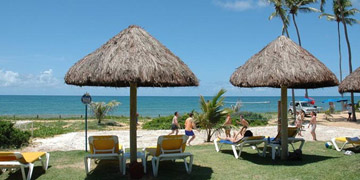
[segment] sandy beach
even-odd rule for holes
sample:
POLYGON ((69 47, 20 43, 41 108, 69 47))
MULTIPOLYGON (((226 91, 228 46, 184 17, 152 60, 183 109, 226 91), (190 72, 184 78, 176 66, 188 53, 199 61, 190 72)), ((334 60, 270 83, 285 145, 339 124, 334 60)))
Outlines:
MULTIPOLYGON (((323 113, 318 114, 318 125, 316 131, 318 141, 329 141, 332 137, 348 136, 352 137, 356 136, 360 136, 360 122, 346 122, 347 113, 336 114, 326 120, 323 113)), ((29 146, 23 149, 23 151, 59 151, 80 150, 84 150, 85 136, 84 132, 72 132, 65 134, 59 135, 49 138, 41 139, 43 138, 35 138, 29 146)), ((156 146, 158 136, 167 134, 171 132, 170 130, 147 130, 139 129, 137 132, 137 146, 140 148, 151 146, 156 146)), ((119 137, 119 141, 127 148, 129 147, 129 130, 125 129, 126 130, 98 131, 92 131, 88 132, 88 136, 95 135, 116 135, 119 137)), ((274 137, 277 133, 277 128, 275 124, 276 120, 270 120, 268 126, 258 127, 252 127, 248 128, 253 132, 254 135, 260 135, 274 137)), ((206 135, 204 130, 200 131, 195 131, 196 137, 192 144, 197 145, 205 143, 206 135)), ((312 141, 310 131, 307 127, 309 117, 306 117, 304 125, 303 138, 307 141, 312 141)), ((180 130, 178 134, 184 134, 184 130, 180 130)))

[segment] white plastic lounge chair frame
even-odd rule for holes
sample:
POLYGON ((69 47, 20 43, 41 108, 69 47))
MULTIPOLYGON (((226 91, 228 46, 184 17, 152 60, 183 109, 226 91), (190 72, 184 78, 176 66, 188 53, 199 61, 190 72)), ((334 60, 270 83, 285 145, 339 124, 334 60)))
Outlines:
MULTIPOLYGON (((240 157, 243 147, 254 147, 257 151, 259 156, 265 157, 266 155, 266 145, 267 141, 264 138, 264 137, 260 139, 251 139, 249 140, 247 139, 251 137, 245 137, 238 143, 232 144, 228 144, 231 145, 235 158, 237 159, 240 157), (264 143, 264 146, 263 151, 261 154, 257 146, 258 145, 262 143, 264 143)), ((215 139, 214 142, 215 148, 217 152, 219 152, 224 144, 227 144, 225 143, 220 143, 218 139, 215 139), (218 142, 219 143, 221 144, 219 148, 218 142)))
POLYGON ((337 151, 342 151, 347 144, 352 144, 356 149, 360 149, 360 140, 355 142, 350 140, 352 139, 349 137, 344 137, 344 140, 339 141, 335 139, 338 139, 336 138, 332 138, 331 141, 337 151), (342 142, 344 143, 341 147, 340 149, 335 141, 342 142))
MULTIPOLYGON (((4 155, 7 156, 15 156, 17 160, 9 161, 0 161, 0 169, 15 168, 20 168, 21 170, 23 180, 30 180, 31 178, 34 166, 34 163, 23 163, 19 160, 22 159, 24 159, 23 155, 19 152, 7 152, 5 153, 9 155, 4 155), (29 168, 29 170, 27 176, 25 174, 25 168, 29 168)), ((48 169, 49 161, 50 154, 46 152, 45 153, 43 156, 38 157, 38 159, 34 161, 41 161, 42 165, 42 167, 45 171, 48 169)))
MULTIPOLYGON (((160 155, 152 157, 152 161, 153 173, 155 177, 158 175, 159 163, 164 160, 171 160, 175 161, 177 159, 183 159, 184 161, 185 168, 188 174, 190 174, 192 170, 193 158, 193 154, 189 153, 184 153, 183 150, 182 146, 181 147, 177 149, 165 150, 162 145, 163 141, 169 137, 176 137, 174 136, 159 136, 157 144, 158 144, 158 149, 160 146, 160 155), (189 162, 187 162, 187 157, 190 157, 189 162)), ((177 136, 182 139, 182 145, 184 145, 185 145, 188 138, 185 134, 181 136, 177 136)), ((152 155, 148 152, 146 155, 146 162, 148 157, 148 156, 152 155)))
MULTIPOLYGON (((300 146, 299 147, 299 148, 301 151, 303 146, 305 142, 306 141, 302 138, 298 138, 290 137, 288 139, 288 145, 289 143, 292 147, 294 151, 295 149, 295 148, 293 144, 299 142, 301 142, 300 146)), ((276 144, 276 143, 271 142, 266 145, 272 148, 272 159, 275 160, 275 157, 276 151, 279 155, 280 153, 280 148, 281 148, 280 144, 276 144)))
POLYGON ((85 164, 85 170, 87 175, 88 173, 91 168, 90 163, 91 165, 91 159, 96 159, 100 160, 111 159, 119 160, 119 164, 120 172, 122 172, 122 165, 121 167, 122 161, 122 155, 125 151, 125 149, 122 145, 121 149, 119 149, 119 152, 116 152, 116 146, 119 146, 118 137, 113 135, 114 136, 90 136, 89 139, 89 145, 90 143, 93 147, 93 154, 89 154, 85 156, 84 160, 85 164), (94 139, 97 137, 108 137, 113 139, 114 143, 114 147, 113 147, 110 149, 96 149, 94 145, 94 139))

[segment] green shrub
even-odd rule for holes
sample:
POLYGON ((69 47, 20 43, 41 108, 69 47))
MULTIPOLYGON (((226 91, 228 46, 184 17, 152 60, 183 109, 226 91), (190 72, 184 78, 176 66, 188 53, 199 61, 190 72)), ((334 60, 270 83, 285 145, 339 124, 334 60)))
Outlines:
MULTIPOLYGON (((173 115, 169 115, 169 116, 160 117, 152 119, 152 120, 145 123, 142 127, 144 129, 152 130, 163 129, 171 129, 171 126, 173 115)), ((178 118, 178 122, 180 126, 180 128, 184 128, 184 126, 185 120, 189 117, 186 113, 185 115, 183 115, 178 118)))
POLYGON ((23 146, 23 145, 27 145, 29 143, 30 135, 31 137, 30 132, 26 131, 22 131, 14 127, 14 123, 7 121, 0 121, 0 148, 19 148, 23 146))
POLYGON ((232 121, 234 125, 236 125, 236 121, 239 121, 240 119, 240 114, 244 116, 244 120, 245 118, 249 123, 250 126, 263 126, 268 124, 268 120, 263 114, 259 113, 249 112, 245 111, 235 115, 237 117, 233 117, 233 121, 232 121))

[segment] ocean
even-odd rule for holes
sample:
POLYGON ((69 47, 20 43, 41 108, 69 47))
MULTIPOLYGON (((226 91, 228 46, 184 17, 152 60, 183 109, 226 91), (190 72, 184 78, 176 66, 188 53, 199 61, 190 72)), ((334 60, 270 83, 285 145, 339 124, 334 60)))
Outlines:
MULTIPOLYGON (((81 100, 81 96, 49 96, 27 95, 0 95, 0 116, 34 116, 38 115, 44 117, 55 117, 61 115, 62 117, 77 116, 83 115, 85 111, 85 107, 81 100)), ((193 110, 200 111, 199 100, 199 96, 138 96, 138 113, 142 116, 146 116, 153 117, 170 115, 177 111, 181 114, 190 112, 193 110)), ((225 99, 225 107, 229 107, 239 101, 243 102, 242 103, 241 111, 262 112, 277 112, 277 103, 280 99, 280 96, 266 96, 262 97, 256 96, 249 96, 245 97, 241 96, 227 96, 225 99)), ((121 102, 121 105, 110 114, 115 115, 120 115, 129 116, 129 96, 92 96, 92 100, 95 102, 107 102, 114 100, 121 102)), ((315 105, 321 107, 325 110, 329 108, 328 103, 322 103, 322 101, 332 98, 340 98, 340 96, 313 96, 316 102, 315 105)), ((342 108, 340 103, 335 103, 335 107, 338 111, 342 108)), ((359 101, 360 97, 355 96, 355 102, 359 101)), ((301 100, 303 97, 296 97, 296 100, 301 100)), ((206 96, 205 99, 211 99, 211 96, 206 96)), ((345 96, 346 99, 350 100, 350 96, 345 96)), ((288 97, 288 101, 291 102, 291 97, 288 97)))

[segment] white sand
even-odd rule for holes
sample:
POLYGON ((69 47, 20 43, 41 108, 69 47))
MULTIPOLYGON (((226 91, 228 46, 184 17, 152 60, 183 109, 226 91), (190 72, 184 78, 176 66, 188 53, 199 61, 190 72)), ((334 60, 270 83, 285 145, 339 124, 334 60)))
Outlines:
MULTIPOLYGON (((48 151, 46 152, 55 151, 84 150, 85 138, 84 132, 74 132, 70 133, 55 136, 55 137, 43 139, 37 138, 32 141, 31 145, 23 149, 23 151, 48 151)), ((352 137, 356 136, 360 136, 360 131, 359 129, 340 127, 318 125, 316 130, 317 136, 318 141, 328 141, 334 137, 348 136, 352 137)), ((140 148, 151 146, 156 146, 158 136, 167 134, 171 132, 170 130, 137 130, 137 147, 140 148)), ((127 149, 129 146, 129 130, 121 130, 119 131, 96 131, 88 132, 88 136, 95 135, 117 135, 121 144, 123 144, 127 149)), ((249 130, 251 130, 254 135, 261 135, 274 137, 277 133, 277 126, 267 126, 265 127, 250 127, 249 130)), ((196 145, 204 143, 206 136, 205 131, 197 132, 199 131, 194 131, 196 135, 196 139, 191 144, 196 145)), ((305 125, 305 131, 302 132, 306 141, 312 141, 310 130, 305 125)), ((184 134, 184 130, 180 130, 178 134, 184 134)), ((215 134, 214 138, 217 136, 215 134)))

